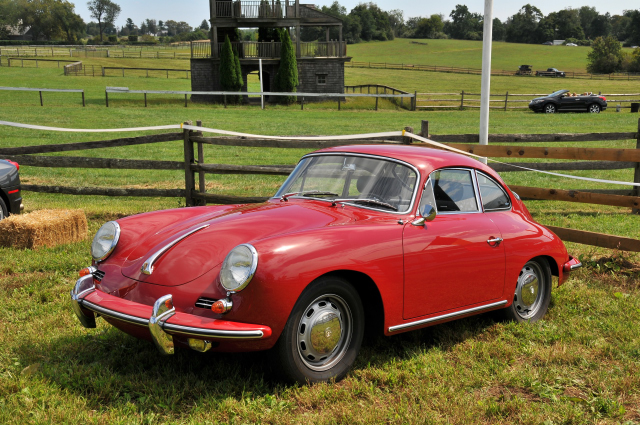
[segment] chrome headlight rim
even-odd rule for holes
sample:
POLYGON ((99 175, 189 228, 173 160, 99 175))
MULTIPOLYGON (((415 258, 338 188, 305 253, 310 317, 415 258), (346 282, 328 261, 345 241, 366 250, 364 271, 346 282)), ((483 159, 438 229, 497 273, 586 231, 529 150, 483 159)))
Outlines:
POLYGON ((239 292, 246 288, 251 281, 254 276, 257 269, 258 261, 258 253, 254 246, 248 243, 243 243, 245 244, 240 244, 231 249, 223 261, 219 276, 220 283, 224 290, 231 294, 239 292), (225 285, 223 277, 223 273, 228 265, 228 260, 234 251, 242 247, 247 248, 251 255, 251 266, 248 275, 242 283, 236 287, 230 289, 225 285))
POLYGON ((115 221, 109 221, 102 225, 94 237, 92 242, 91 253, 93 259, 97 262, 103 261, 109 257, 114 250, 118 243, 121 230, 119 224, 115 221), (114 227, 113 239, 109 248, 103 255, 98 257, 94 255, 93 248, 93 243, 98 235, 99 235, 101 230, 108 225, 113 225, 114 227))

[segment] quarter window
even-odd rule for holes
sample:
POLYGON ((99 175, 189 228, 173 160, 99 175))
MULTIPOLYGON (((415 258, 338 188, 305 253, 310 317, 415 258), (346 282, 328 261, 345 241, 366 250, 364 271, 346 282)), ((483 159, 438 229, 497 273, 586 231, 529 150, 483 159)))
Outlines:
POLYGON ((327 74, 316 74, 317 80, 317 84, 320 85, 324 85, 326 84, 327 74))
POLYGON ((472 175, 470 170, 450 169, 436 171, 432 173, 430 179, 432 183, 433 191, 438 213, 457 212, 478 212, 479 208, 477 203, 472 175))
POLYGON ((480 193, 484 210, 487 211, 492 211, 509 209, 511 205, 510 199, 501 186, 496 182, 494 180, 483 174, 478 172, 477 176, 480 193))

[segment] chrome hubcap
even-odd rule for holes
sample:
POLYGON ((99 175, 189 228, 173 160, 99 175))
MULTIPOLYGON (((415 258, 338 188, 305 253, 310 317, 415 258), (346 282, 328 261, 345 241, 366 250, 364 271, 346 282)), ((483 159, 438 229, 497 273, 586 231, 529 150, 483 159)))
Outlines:
POLYGON ((524 319, 528 319, 536 315, 540 308, 544 295, 544 287, 540 282, 542 275, 542 271, 540 267, 537 263, 528 263, 521 271, 518 280, 514 297, 514 303, 515 309, 519 316, 524 319))
POLYGON ((329 369, 342 359, 346 352, 350 342, 353 328, 351 312, 347 304, 341 297, 332 294, 319 297, 308 306, 301 318, 298 326, 297 341, 298 351, 300 358, 306 366, 315 371, 323 371, 329 369))
POLYGON ((590 108, 590 110, 592 113, 596 113, 600 111, 599 110, 598 106, 594 105, 593 104, 590 108))
POLYGON ((555 111, 555 107, 551 105, 550 105, 546 107, 546 112, 549 113, 554 113, 555 111))

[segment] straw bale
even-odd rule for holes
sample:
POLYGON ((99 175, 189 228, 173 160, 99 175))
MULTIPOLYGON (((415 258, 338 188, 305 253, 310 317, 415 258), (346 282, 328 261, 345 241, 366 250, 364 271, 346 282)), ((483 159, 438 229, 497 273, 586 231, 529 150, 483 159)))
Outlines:
POLYGON ((88 229, 86 216, 83 210, 44 209, 25 214, 10 216, 0 222, 0 247, 11 247, 21 249, 33 249, 45 246, 51 247, 62 244, 81 241, 86 239, 88 229))

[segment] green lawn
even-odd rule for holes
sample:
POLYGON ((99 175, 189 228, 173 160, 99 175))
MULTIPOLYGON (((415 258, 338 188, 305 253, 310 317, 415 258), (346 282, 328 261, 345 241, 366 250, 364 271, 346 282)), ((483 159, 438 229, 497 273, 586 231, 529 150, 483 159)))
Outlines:
MULTIPOLYGON (((185 424, 216 423, 332 424, 336 423, 533 424, 640 424, 640 256, 568 243, 569 252, 580 256, 587 267, 554 292, 546 320, 533 324, 504 323, 487 314, 389 338, 375 338, 365 344, 353 370, 343 382, 305 387, 283 385, 272 372, 264 354, 201 354, 181 350, 172 358, 161 358, 152 344, 122 334, 99 320, 96 331, 80 327, 68 304, 69 291, 79 269, 90 263, 90 241, 31 251, 0 248, 0 296, 6 303, 0 311, 0 423, 185 424)), ((338 112, 335 103, 269 107, 264 111, 254 106, 183 105, 181 96, 149 96, 150 107, 144 109, 141 96, 115 94, 104 107, 104 86, 127 86, 133 89, 182 90, 190 88, 190 80, 129 77, 64 77, 58 68, 25 69, 0 67, 0 80, 4 86, 85 88, 88 107, 82 108, 78 94, 44 94, 45 108, 39 106, 38 93, 0 92, 0 120, 74 128, 116 128, 170 124, 200 120, 208 127, 267 135, 326 135, 398 130, 429 119, 432 134, 478 133, 478 110, 419 112, 403 111, 384 101, 376 113, 371 102, 351 101, 338 112)), ((638 129, 638 114, 608 112, 600 114, 534 114, 528 111, 491 111, 490 133, 632 132, 638 129)), ((77 186, 181 188, 184 172, 21 167, 22 183, 77 186)), ((575 203, 531 201, 526 204, 536 219, 545 224, 640 238, 640 215, 630 215, 628 209, 575 203)), ((185 200, 168 198, 116 198, 23 192, 26 212, 44 208, 82 208, 88 216, 91 235, 107 220, 146 211, 183 206, 185 200)), ((420 72, 347 69, 347 84, 383 83, 409 91, 480 90, 480 76, 420 72)), ((459 63, 446 65, 473 66, 479 43, 429 40, 427 46, 399 41, 348 46, 356 61, 377 55, 376 61, 404 62, 421 48, 459 63)), ((295 164, 306 149, 268 149, 205 146, 205 162, 233 164, 295 164)), ((1 127, 0 147, 64 143, 127 137, 132 133, 60 133, 1 127)), ((208 192, 252 196, 273 195, 284 177, 207 175, 208 192)), ((182 142, 71 152, 62 155, 181 161, 182 142)), ((508 184, 568 189, 615 187, 526 172, 501 174, 508 184)), ((532 92, 556 90, 557 79, 492 77, 492 91, 532 92)), ((570 90, 637 92, 637 83, 565 79, 561 84, 586 84, 570 90)), ((112 59, 109 66, 185 67, 188 61, 112 59)), ((623 181, 633 180, 633 170, 570 173, 623 181)), ((636 140, 564 144, 554 145, 634 148, 636 140)), ((511 54, 527 47, 533 53, 569 51, 569 47, 511 45, 511 54)), ((497 42, 493 60, 500 63, 499 47, 497 42)))

